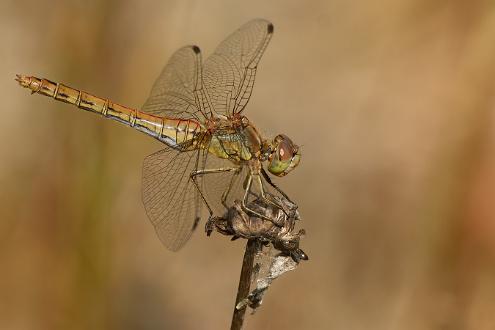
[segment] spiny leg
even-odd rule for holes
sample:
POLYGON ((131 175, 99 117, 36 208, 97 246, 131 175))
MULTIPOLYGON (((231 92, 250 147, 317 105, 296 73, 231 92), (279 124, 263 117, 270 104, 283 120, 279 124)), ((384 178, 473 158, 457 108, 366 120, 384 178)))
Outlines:
POLYGON ((281 190, 271 179, 264 169, 262 167, 261 172, 266 181, 283 196, 286 200, 290 202, 291 204, 296 205, 286 194, 286 193, 281 190))
MULTIPOLYGON (((213 229, 213 222, 211 221, 213 216, 213 211, 210 206, 203 193, 196 179, 197 176, 202 176, 202 175, 219 173, 235 171, 239 172, 239 168, 232 167, 232 168, 205 169, 201 170, 196 170, 191 173, 190 177, 192 181, 199 193, 208 210, 209 214, 209 218, 206 224, 205 229, 209 237, 213 229)), ((230 186, 229 189, 230 191, 230 186)), ((223 200, 223 195, 222 198, 223 200)))
POLYGON ((272 195, 265 192, 264 186, 260 176, 258 175, 256 176, 257 180, 256 180, 259 186, 260 191, 261 193, 261 197, 269 204, 283 211, 286 216, 289 216, 285 210, 285 209, 280 203, 273 199, 272 195), (272 198, 267 198, 270 197, 272 198))
MULTIPOLYGON (((278 226, 278 224, 272 219, 252 209, 247 206, 248 197, 250 193, 251 185, 252 187, 253 174, 248 174, 248 178, 245 190, 243 199, 241 205, 242 210, 262 219, 267 220, 273 223, 278 226)), ((275 207, 279 208, 279 205, 275 207)), ((264 199, 268 201, 265 197, 264 199)))

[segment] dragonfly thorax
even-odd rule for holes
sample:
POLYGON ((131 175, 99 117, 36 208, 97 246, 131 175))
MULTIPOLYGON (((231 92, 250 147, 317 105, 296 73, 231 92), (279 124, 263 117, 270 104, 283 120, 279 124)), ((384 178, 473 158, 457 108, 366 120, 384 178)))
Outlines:
POLYGON ((221 119, 211 133, 211 138, 208 149, 209 152, 214 154, 218 157, 231 160, 237 163, 250 160, 254 158, 259 159, 261 158, 262 150, 262 139, 260 135, 253 125, 251 125, 247 119, 237 122, 233 122, 230 120, 223 121, 221 119))

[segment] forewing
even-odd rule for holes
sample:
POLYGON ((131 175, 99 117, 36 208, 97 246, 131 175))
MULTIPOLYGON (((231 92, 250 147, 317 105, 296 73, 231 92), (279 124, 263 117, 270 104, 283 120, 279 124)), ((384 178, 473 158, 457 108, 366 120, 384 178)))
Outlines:
POLYGON ((196 46, 187 46, 178 50, 174 53, 153 85, 150 95, 143 107, 141 111, 158 116, 185 119, 195 119, 202 122, 206 117, 206 113, 209 112, 202 85, 202 64, 200 49, 196 46))
MULTIPOLYGON (((202 163, 200 159, 201 150, 185 152, 167 148, 146 157, 143 166, 143 184, 142 197, 147 214, 155 228, 158 235, 163 244, 172 251, 177 251, 188 241, 199 220, 201 203, 200 196, 189 175, 202 163)), ((198 178, 200 185, 202 178, 198 178)))
POLYGON ((257 68, 259 62, 270 40, 273 33, 273 25, 268 21, 261 19, 257 19, 249 22, 236 31, 220 44, 212 55, 205 61, 203 73, 203 79, 212 104, 217 113, 229 116, 233 114, 242 112, 248 102, 252 92, 257 68))

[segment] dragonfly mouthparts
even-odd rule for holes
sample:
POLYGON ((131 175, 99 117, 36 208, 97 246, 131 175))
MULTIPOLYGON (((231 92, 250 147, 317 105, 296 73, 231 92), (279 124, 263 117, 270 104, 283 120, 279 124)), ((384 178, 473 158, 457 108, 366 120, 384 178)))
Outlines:
POLYGON ((16 78, 15 79, 21 86, 26 88, 29 87, 29 86, 31 82, 31 77, 30 77, 23 75, 16 74, 16 78))

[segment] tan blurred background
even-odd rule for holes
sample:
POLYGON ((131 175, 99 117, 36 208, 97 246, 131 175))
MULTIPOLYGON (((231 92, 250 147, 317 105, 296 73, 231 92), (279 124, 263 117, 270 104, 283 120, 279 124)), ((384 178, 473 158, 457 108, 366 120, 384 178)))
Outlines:
POLYGON ((186 44, 198 44, 206 55, 225 37, 248 20, 259 16, 272 20, 276 33, 261 63, 253 96, 246 112, 265 134, 285 133, 304 146, 301 166, 278 183, 298 202, 308 234, 301 245, 312 259, 274 283, 257 315, 247 317, 246 329, 495 329, 495 97, 495 6, 492 1, 402 0, 359 2, 341 0, 299 1, 23 1, 3 0, 0 4, 0 88, 2 96, 0 138, 0 329, 224 329, 229 326, 244 244, 217 235, 207 239, 200 229, 184 249, 175 254, 162 247, 147 219, 140 198, 141 159, 162 147, 159 143, 131 129, 40 96, 30 96, 13 81, 15 73, 33 74, 59 81, 135 108, 143 103, 156 76, 174 50, 186 44))

